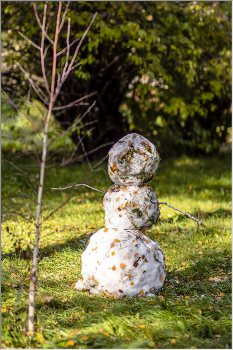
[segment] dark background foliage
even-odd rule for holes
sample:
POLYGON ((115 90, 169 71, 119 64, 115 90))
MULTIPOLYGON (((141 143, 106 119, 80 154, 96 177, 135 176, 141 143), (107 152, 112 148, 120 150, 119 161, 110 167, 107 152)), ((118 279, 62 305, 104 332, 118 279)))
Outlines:
MULTIPOLYGON (((69 77, 63 87, 57 102, 57 106, 65 105, 86 94, 96 91, 96 95, 89 99, 89 103, 96 99, 96 105, 86 117, 86 121, 96 121, 90 136, 83 139, 87 151, 109 141, 116 141, 130 131, 139 132, 155 143, 161 154, 168 156, 183 153, 194 155, 198 153, 216 153, 231 131, 231 1, 170 2, 164 1, 137 2, 131 1, 126 2, 110 1, 97 2, 81 1, 71 1, 67 17, 71 17, 71 31, 70 42, 82 36, 94 13, 99 13, 82 46, 76 61, 82 63, 69 77)), ((2 6, 2 86, 14 98, 19 94, 26 96, 29 85, 14 63, 19 61, 41 85, 40 53, 18 34, 18 30, 35 42, 39 44, 41 35, 40 30, 35 18, 32 2, 20 1, 3 1, 2 6)), ((74 107, 54 116, 64 130, 81 116, 86 107, 74 107)), ((49 34, 53 39, 58 2, 36 2, 40 19, 42 20, 44 3, 48 4, 49 34)), ((46 69, 49 81, 51 77, 52 53, 51 43, 47 42, 49 47, 46 59, 46 69)), ((66 46, 66 24, 62 32, 62 38, 59 43, 59 51, 66 46)), ((97 157, 106 155, 109 145, 93 154, 97 157)), ((58 70, 65 64, 65 56, 58 56, 58 70)), ((74 142, 78 143, 78 135, 76 131, 71 135, 74 142)), ((76 45, 72 45, 70 52, 70 58, 74 52, 76 45)))

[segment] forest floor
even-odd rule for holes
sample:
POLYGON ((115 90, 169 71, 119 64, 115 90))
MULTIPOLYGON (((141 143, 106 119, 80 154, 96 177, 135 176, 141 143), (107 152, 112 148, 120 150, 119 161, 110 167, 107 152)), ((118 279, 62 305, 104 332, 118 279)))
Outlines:
MULTIPOLYGON (((34 188, 37 183, 18 176, 17 169, 10 170, 9 163, 2 163, 2 218, 1 231, 2 241, 1 286, 2 348, 40 348, 44 349, 75 348, 121 348, 125 349, 140 348, 191 348, 232 349, 232 334, 231 262, 232 218, 231 195, 231 158, 223 157, 205 157, 170 159, 162 161, 157 176, 151 183, 159 200, 196 216, 207 226, 198 228, 196 223, 180 213, 162 205, 160 219, 146 234, 152 239, 156 240, 166 255, 167 276, 162 291, 153 297, 116 299, 101 295, 90 295, 86 292, 79 292, 73 288, 76 281, 81 278, 81 255, 87 245, 91 235, 104 226, 103 194, 82 187, 69 202, 43 223, 41 232, 38 265, 38 283, 36 305, 35 335, 31 337, 27 332, 27 319, 28 291, 31 260, 35 230, 33 222, 29 216, 30 210, 35 217, 35 203, 29 200, 29 194, 36 202, 36 192, 34 188), (17 212, 26 216, 27 222, 17 212), (27 253, 27 244, 30 249, 27 253)), ((46 176, 42 215, 44 219, 78 189, 55 191, 50 187, 62 187, 72 183, 86 183, 106 192, 111 183, 107 173, 107 164, 103 163, 91 172, 87 165, 72 165, 57 170, 46 176)), ((22 167, 26 167, 27 163, 22 160, 22 167)), ((36 170, 32 166, 32 173, 36 170)))

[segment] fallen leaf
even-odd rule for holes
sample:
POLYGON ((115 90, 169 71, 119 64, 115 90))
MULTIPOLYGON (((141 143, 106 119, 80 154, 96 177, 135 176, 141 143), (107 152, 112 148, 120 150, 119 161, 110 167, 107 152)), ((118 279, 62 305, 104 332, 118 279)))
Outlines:
POLYGON ((115 171, 115 169, 118 173, 119 171, 119 170, 114 162, 113 165, 112 170, 115 171))
POLYGON ((74 346, 75 344, 75 342, 71 340, 67 341, 67 342, 65 346, 67 348, 69 346, 74 346))
POLYGON ((125 264, 121 263, 120 266, 121 269, 124 270, 126 266, 125 264))
POLYGON ((44 336, 40 333, 37 334, 37 338, 41 343, 45 342, 45 340, 44 336))
POLYGON ((116 299, 118 299, 119 298, 117 293, 115 293, 117 292, 113 293, 113 297, 116 299))
POLYGON ((52 296, 48 296, 50 295, 43 294, 42 296, 44 301, 50 302, 50 301, 54 299, 54 297, 52 296))
POLYGON ((12 273, 11 276, 13 277, 17 277, 19 276, 14 273, 12 273))
POLYGON ((162 276, 161 274, 159 278, 161 282, 164 280, 163 274, 162 276))

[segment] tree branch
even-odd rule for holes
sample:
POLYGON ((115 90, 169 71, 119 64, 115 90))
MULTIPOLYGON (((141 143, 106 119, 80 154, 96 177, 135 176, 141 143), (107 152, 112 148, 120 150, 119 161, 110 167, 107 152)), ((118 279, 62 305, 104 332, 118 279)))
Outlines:
POLYGON ((58 95, 61 88, 66 79, 73 67, 74 62, 78 54, 80 48, 86 36, 94 21, 97 15, 97 12, 96 12, 93 17, 90 24, 89 25, 85 31, 77 47, 76 48, 75 52, 69 65, 65 75, 61 78, 61 82, 59 87, 57 87, 55 96, 57 96, 58 95))
POLYGON ((82 97, 78 99, 77 100, 72 102, 67 105, 59 107, 54 107, 53 110, 54 111, 60 110, 68 108, 75 106, 75 104, 76 104, 84 100, 85 99, 94 95, 98 93, 96 92, 94 92, 90 94, 82 97))
POLYGON ((19 31, 17 32, 27 41, 37 49, 40 51, 41 51, 41 48, 33 42, 22 33, 19 31))
POLYGON ((44 103, 48 105, 48 101, 47 103, 46 98, 43 92, 34 82, 31 78, 29 73, 24 70, 22 66, 21 66, 19 62, 16 62, 16 63, 21 70, 32 86, 34 90, 38 96, 43 102, 44 103), (44 96, 41 95, 43 94, 44 96))
POLYGON ((52 45, 54 45, 54 41, 49 37, 45 31, 44 32, 38 15, 36 5, 34 2, 33 4, 35 15, 36 18, 41 30, 42 30, 42 32, 47 39, 49 40, 52 45))
MULTIPOLYGON (((69 46, 70 47, 72 47, 76 42, 80 40, 80 38, 76 38, 69 46)), ((64 48, 64 49, 57 53, 57 57, 63 53, 67 50, 67 47, 64 48)))
MULTIPOLYGON (((36 133, 37 131, 37 127, 28 116, 28 115, 18 108, 16 104, 15 106, 15 104, 7 95, 5 91, 1 88, 1 90, 5 96, 7 101, 19 112, 17 113, 22 113, 28 121, 29 121, 33 128, 36 133)), ((41 135, 39 133, 39 135, 41 138, 42 139, 41 135)))
POLYGON ((59 34, 64 24, 67 13, 70 3, 70 1, 68 1, 63 15, 61 23, 59 28, 58 32, 59 34))
MULTIPOLYGON (((66 130, 60 135, 57 137, 56 137, 52 140, 51 141, 48 146, 48 149, 59 137, 63 136, 62 137, 66 135, 68 133, 75 127, 80 123, 85 116, 87 114, 88 114, 91 109, 96 103, 96 101, 93 102, 93 103, 87 110, 83 115, 83 116, 76 121, 73 125, 66 130)), ((92 122, 87 123, 80 127, 80 128, 85 126, 88 125, 93 124, 91 123, 96 122, 94 121, 92 122)))
POLYGON ((44 81, 45 86, 48 93, 50 96, 50 91, 46 76, 45 68, 45 64, 44 59, 45 58, 44 51, 44 42, 45 34, 44 36, 45 31, 46 15, 47 9, 47 5, 45 5, 44 8, 44 12, 43 21, 42 30, 41 47, 40 54, 41 52, 41 63, 42 73, 44 81))

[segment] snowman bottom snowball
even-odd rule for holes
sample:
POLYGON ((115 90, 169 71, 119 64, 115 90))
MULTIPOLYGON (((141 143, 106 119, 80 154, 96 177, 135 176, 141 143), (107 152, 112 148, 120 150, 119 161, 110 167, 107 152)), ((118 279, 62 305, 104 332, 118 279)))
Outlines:
POLYGON ((165 259, 164 254, 159 245, 140 231, 132 229, 125 230, 121 230, 114 228, 102 228, 90 237, 90 242, 82 255, 82 268, 81 272, 83 279, 76 282, 75 288, 79 290, 89 290, 91 294, 103 292, 110 296, 117 298, 124 297, 131 297, 136 295, 143 296, 149 296, 153 293, 157 293, 162 289, 166 275, 165 270, 165 259))

